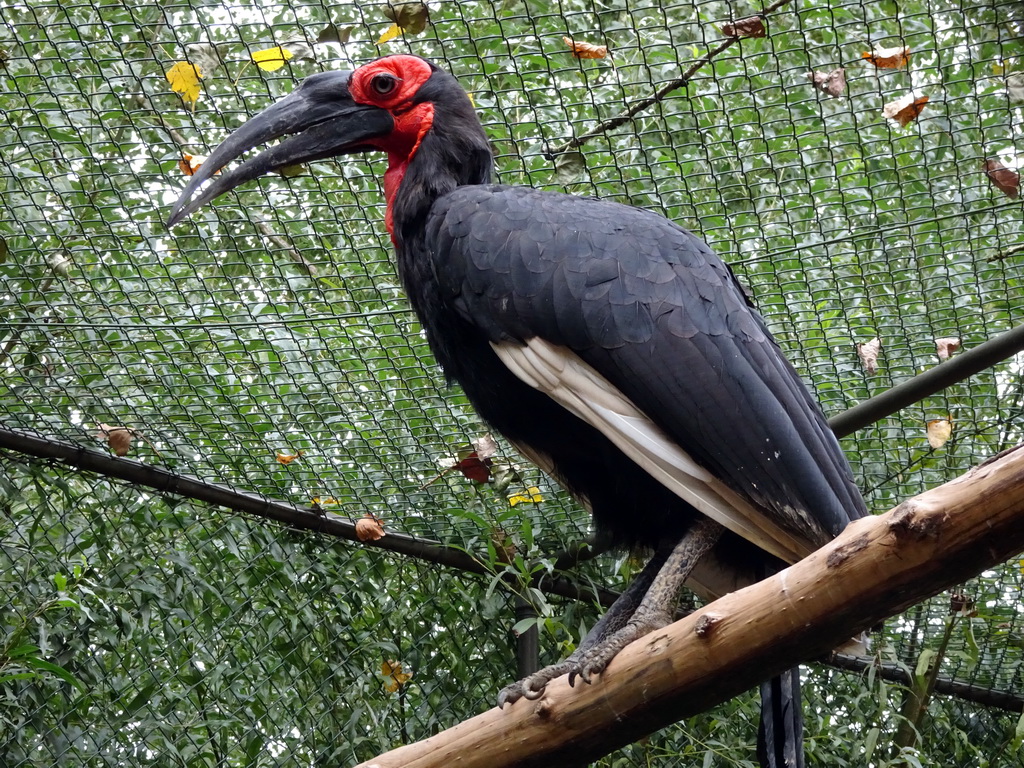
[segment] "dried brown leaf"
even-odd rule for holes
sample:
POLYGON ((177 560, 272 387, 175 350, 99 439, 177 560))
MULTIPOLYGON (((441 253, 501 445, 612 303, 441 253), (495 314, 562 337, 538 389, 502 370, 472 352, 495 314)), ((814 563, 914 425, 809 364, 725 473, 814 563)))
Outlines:
POLYGON ((373 541, 378 540, 386 535, 383 526, 382 521, 371 514, 367 513, 355 522, 355 535, 359 541, 373 541))
POLYGON ((741 38, 758 38, 766 36, 766 30, 763 18, 760 16, 751 16, 732 22, 723 24, 721 28, 722 34, 728 37, 741 38))
POLYGON ((560 152, 555 158, 556 179, 560 183, 567 185, 579 181, 586 169, 586 163, 585 156, 579 151, 560 152))
POLYGON ((497 561, 506 564, 512 563, 517 552, 515 544, 507 532, 500 528, 493 528, 491 531, 490 539, 495 551, 497 561))
POLYGON ((229 50, 226 46, 222 48, 208 42, 190 44, 185 46, 188 61, 198 66, 203 76, 208 76, 224 65, 224 53, 229 50))
POLYGON ((900 98, 883 106, 883 115, 887 118, 894 120, 903 128, 917 118, 930 98, 925 95, 919 95, 915 90, 900 98))
POLYGON ((486 433, 480 437, 472 440, 472 445, 479 459, 484 460, 492 458, 498 452, 498 446, 491 433, 486 433))
POLYGON ((319 44, 328 43, 334 43, 343 44, 349 42, 354 28, 353 26, 339 27, 331 22, 319 32, 316 42, 319 44))
MULTIPOLYGON (((178 166, 184 175, 189 176, 194 175, 206 160, 206 156, 200 155, 192 155, 186 152, 182 152, 181 158, 178 162, 178 166)), ((218 170, 214 175, 218 175, 222 172, 218 170)))
POLYGON ((1011 101, 1015 103, 1024 102, 1024 73, 1018 72, 1007 75, 1006 80, 1006 85, 1008 94, 1011 101))
POLYGON ((97 425, 97 430, 95 437, 106 440, 112 453, 118 456, 124 456, 129 452, 134 435, 133 430, 122 426, 117 426, 101 423, 97 425))
POLYGON ((847 85, 844 68, 839 68, 829 72, 813 71, 805 74, 811 81, 813 86, 818 90, 834 98, 839 96, 845 92, 847 85))
POLYGON ((70 273, 72 261, 66 251, 60 250, 49 255, 46 260, 47 265, 54 273, 60 277, 67 277, 70 273))
POLYGON ((909 56, 912 50, 908 47, 902 46, 895 46, 897 47, 877 48, 870 52, 862 52, 862 58, 867 60, 879 69, 896 69, 906 67, 909 61, 909 56))
POLYGON ((569 48, 571 54, 575 57, 582 59, 598 59, 605 58, 608 53, 608 47, 585 42, 578 42, 568 36, 563 36, 563 41, 569 48))
POLYGON ((401 29, 402 33, 418 34, 424 31, 429 19, 429 9, 426 3, 420 2, 403 2, 391 4, 383 10, 385 16, 401 29))
POLYGON ((962 339, 954 337, 935 338, 937 354, 941 361, 947 360, 952 354, 960 348, 962 339))
POLYGON ((997 159, 991 158, 984 161, 983 167, 986 174, 997 189, 1012 199, 1016 199, 1020 193, 1020 186, 1021 180, 1020 175, 1017 171, 1007 168, 997 159))
POLYGON ((311 60, 315 60, 315 56, 313 46, 305 39, 296 38, 292 40, 286 41, 281 46, 292 54, 292 58, 296 61, 311 60))
POLYGON ((385 679, 385 689, 392 693, 396 692, 403 686, 412 679, 413 675, 404 671, 401 663, 394 660, 388 660, 382 663, 381 670, 382 675, 385 679))
POLYGON ((966 617, 972 617, 977 616, 976 601, 970 596, 961 592, 954 592, 950 594, 949 611, 949 615, 956 615, 966 617))
POLYGON ((951 436, 953 428, 952 422, 948 419, 935 419, 927 421, 927 436, 929 444, 933 449, 939 449, 948 441, 951 436))
POLYGON ((874 375, 877 371, 877 362, 881 347, 880 338, 876 337, 867 342, 857 345, 857 351, 863 366, 868 375, 874 375))

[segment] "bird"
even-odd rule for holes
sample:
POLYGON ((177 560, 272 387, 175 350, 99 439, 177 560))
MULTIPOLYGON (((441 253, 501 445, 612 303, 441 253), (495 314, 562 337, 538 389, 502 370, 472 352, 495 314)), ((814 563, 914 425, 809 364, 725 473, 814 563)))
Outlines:
MULTIPOLYGON (((435 358, 450 381, 458 383, 478 415, 526 457, 560 483, 590 511, 596 531, 620 548, 651 551, 650 561, 567 659, 502 689, 499 706, 539 697, 554 677, 593 682, 627 644, 671 622, 684 584, 710 598, 759 580, 810 554, 867 511, 847 460, 812 396, 728 266, 698 236, 655 212, 591 197, 493 183, 492 147, 467 93, 452 74, 422 57, 397 53, 348 70, 318 72, 230 134, 193 175, 170 214, 169 228, 225 191, 282 167, 353 154, 384 152, 385 225, 393 243, 399 277, 435 358), (282 140, 222 172, 229 163, 277 138, 282 140)), ((763 683, 757 758, 764 768, 798 768, 804 764, 798 668, 763 683)))

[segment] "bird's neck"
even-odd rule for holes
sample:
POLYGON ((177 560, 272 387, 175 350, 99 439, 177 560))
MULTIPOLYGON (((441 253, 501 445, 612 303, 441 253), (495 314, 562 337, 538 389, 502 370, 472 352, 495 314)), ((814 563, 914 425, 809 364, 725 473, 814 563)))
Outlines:
POLYGON ((398 252, 413 244, 411 240, 422 236, 426 216, 437 199, 449 193, 459 186, 489 183, 493 164, 489 143, 481 127, 474 117, 474 123, 459 130, 445 130, 444 124, 434 120, 432 128, 422 135, 409 152, 389 152, 389 166, 383 179, 387 204, 386 224, 398 252))
POLYGON ((409 167, 409 158, 400 154, 389 154, 388 166, 383 179, 386 204, 385 224, 394 244, 396 245, 394 226, 394 209, 396 197, 409 167))
POLYGON ((434 105, 428 102, 424 102, 395 116, 395 124, 391 133, 379 144, 388 154, 388 168, 384 176, 384 188, 387 207, 385 221, 388 230, 395 243, 394 212, 396 197, 409 168, 414 162, 424 140, 433 127, 435 114, 434 105))

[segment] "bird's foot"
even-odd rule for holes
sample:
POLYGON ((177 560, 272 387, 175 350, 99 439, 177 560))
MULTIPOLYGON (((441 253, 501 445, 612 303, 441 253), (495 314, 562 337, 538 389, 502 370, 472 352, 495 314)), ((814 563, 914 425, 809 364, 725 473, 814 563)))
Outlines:
POLYGON ((533 700, 540 698, 548 682, 568 673, 570 686, 574 686, 577 677, 589 685, 593 678, 603 672, 614 657, 625 647, 634 641, 670 623, 668 615, 657 614, 644 618, 634 617, 626 625, 587 649, 578 650, 562 662, 547 667, 505 688, 499 694, 497 707, 501 708, 522 698, 533 700))
POLYGON ((507 704, 511 704, 520 699, 534 700, 540 697, 543 693, 547 683, 556 678, 571 672, 577 667, 573 657, 575 654, 564 661, 544 668, 511 685, 507 686, 499 693, 497 705, 501 709, 507 704))
POLYGON ((622 627, 592 647, 582 652, 576 662, 574 669, 569 672, 569 685, 573 686, 577 677, 590 685, 594 676, 601 674, 616 655, 629 644, 672 622, 667 615, 657 615, 644 618, 634 615, 634 617, 622 627))

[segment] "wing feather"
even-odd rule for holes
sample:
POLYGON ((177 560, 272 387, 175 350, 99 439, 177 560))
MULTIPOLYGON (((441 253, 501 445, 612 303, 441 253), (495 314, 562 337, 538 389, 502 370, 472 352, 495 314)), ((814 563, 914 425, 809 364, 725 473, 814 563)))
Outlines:
POLYGON ((428 224, 430 257, 444 301, 459 310, 461 321, 485 334, 499 360, 515 375, 597 429, 662 484, 706 514, 783 559, 791 560, 838 533, 850 519, 866 514, 846 460, 807 389, 782 354, 727 267, 694 235, 653 213, 609 202, 517 187, 464 186, 435 202, 428 224))
POLYGON ((788 562, 798 561, 816 548, 815 542, 799 538, 775 523, 702 467, 608 381, 569 350, 534 337, 523 344, 513 342, 491 343, 498 356, 515 375, 529 385, 544 392, 576 416, 591 424, 612 441, 621 451, 681 498, 704 514, 763 549, 788 562))

